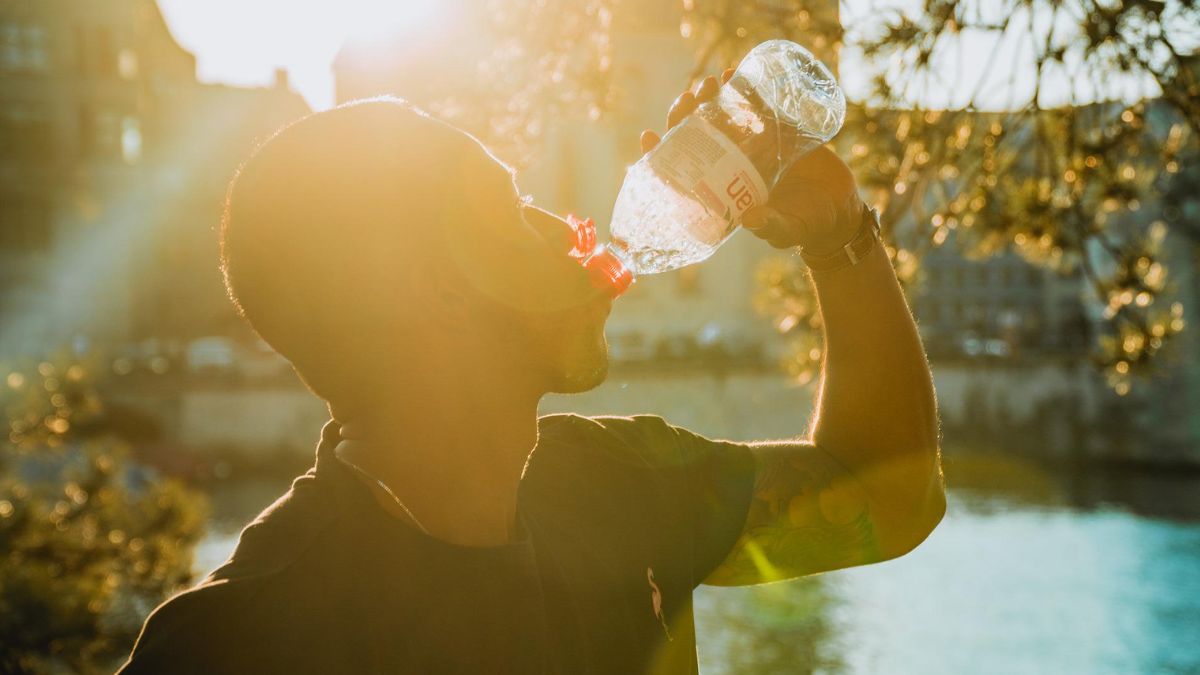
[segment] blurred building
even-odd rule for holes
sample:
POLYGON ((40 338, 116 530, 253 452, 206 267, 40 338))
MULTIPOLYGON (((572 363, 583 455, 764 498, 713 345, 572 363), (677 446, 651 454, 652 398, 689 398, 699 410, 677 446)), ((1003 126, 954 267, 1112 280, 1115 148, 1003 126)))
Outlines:
MULTIPOLYGON (((1181 303, 1183 310, 1183 332, 1171 338, 1157 355, 1153 378, 1137 383, 1112 411, 1134 434, 1154 441, 1142 447, 1158 462, 1200 457, 1200 352, 1200 212, 1200 164, 1196 151, 1192 151, 1166 164, 1167 172, 1153 191, 1146 195, 1138 211, 1110 213, 1109 222, 1115 237, 1154 240, 1160 232, 1163 238, 1157 245, 1157 260, 1167 269, 1167 284, 1165 290, 1148 309, 1152 312, 1166 313, 1170 304, 1181 303), (1145 214, 1161 214, 1162 222, 1149 222, 1145 214)), ((1157 138, 1167 138, 1174 126, 1180 131, 1187 125, 1172 105, 1161 98, 1144 102, 1145 124, 1157 138)), ((1107 255, 1095 255, 1094 264, 1107 271, 1112 264, 1107 255)), ((1189 58, 1194 77, 1200 77, 1200 54, 1189 58)), ((1146 161, 1163 161, 1156 156, 1146 161)))
POLYGON ((921 258, 921 281, 913 299, 914 314, 918 317, 921 334, 931 358, 1035 358, 1081 355, 1090 347, 1093 319, 1086 314, 1081 292, 1083 287, 1079 275, 1065 276, 1030 263, 1015 253, 1007 251, 978 260, 965 257, 956 249, 951 238, 946 245, 927 251, 921 258))
POLYGON ((49 0, 38 2, 0 0, 0 359, 39 352, 62 345, 126 348, 132 343, 178 346, 191 338, 234 330, 233 314, 220 286, 215 235, 227 181, 255 141, 309 110, 281 76, 272 88, 248 89, 198 83, 194 57, 175 43, 154 0, 111 0, 101 3, 49 0))

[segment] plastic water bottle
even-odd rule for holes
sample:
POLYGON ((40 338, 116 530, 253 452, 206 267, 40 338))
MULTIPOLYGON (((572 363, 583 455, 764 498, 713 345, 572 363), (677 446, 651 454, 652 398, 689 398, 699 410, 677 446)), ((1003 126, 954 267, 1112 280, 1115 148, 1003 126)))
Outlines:
POLYGON ((750 51, 718 93, 669 131, 657 146, 629 168, 615 204, 610 227, 611 239, 584 262, 598 282, 609 284, 615 296, 624 291, 636 275, 658 273, 702 261, 712 255, 736 230, 745 211, 766 202, 768 193, 797 158, 834 137, 844 121, 845 99, 832 73, 806 49, 785 39, 764 42, 750 51))

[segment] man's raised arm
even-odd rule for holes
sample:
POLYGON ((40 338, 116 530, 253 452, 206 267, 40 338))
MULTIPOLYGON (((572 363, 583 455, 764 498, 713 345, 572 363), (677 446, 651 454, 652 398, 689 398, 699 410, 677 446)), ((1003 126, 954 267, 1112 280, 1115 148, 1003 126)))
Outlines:
POLYGON ((809 441, 758 443, 753 448, 758 464, 754 497, 743 534, 728 558, 704 583, 715 585, 741 585, 767 582, 885 560, 905 554, 922 541, 943 517, 945 503, 938 446, 938 424, 931 376, 915 325, 882 244, 878 242, 858 264, 826 272, 812 272, 825 328, 825 352, 815 423, 809 441))
MULTIPOLYGON (((756 485, 743 532, 725 561, 703 582, 712 585, 743 585, 768 582, 894 558, 908 552, 926 538, 945 513, 945 498, 938 443, 939 427, 931 375, 917 329, 881 241, 875 240, 869 251, 855 246, 857 263, 811 272, 823 320, 825 347, 814 426, 807 440, 754 443, 756 485)), ((742 224, 748 231, 779 249, 800 248, 818 259, 835 260, 848 242, 862 242, 865 209, 849 167, 823 145, 803 157, 780 178, 767 203, 743 213, 742 224)), ((719 81, 711 76, 677 98, 667 115, 667 127, 672 127, 719 91, 719 81)), ((650 151, 661 139, 649 129, 641 137, 642 152, 650 151)), ((726 82, 733 72, 727 69, 721 79, 726 82)))

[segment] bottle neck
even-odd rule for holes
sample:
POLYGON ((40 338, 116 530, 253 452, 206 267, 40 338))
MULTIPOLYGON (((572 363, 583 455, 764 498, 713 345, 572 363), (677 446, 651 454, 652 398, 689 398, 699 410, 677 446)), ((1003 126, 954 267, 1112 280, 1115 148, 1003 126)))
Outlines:
POLYGON ((622 294, 634 280, 632 261, 622 252, 608 244, 596 246, 597 236, 594 222, 591 218, 581 219, 569 213, 566 220, 574 232, 575 241, 569 255, 577 260, 589 273, 592 285, 608 292, 614 299, 622 294))
POLYGON ((620 250, 607 243, 597 248, 593 254, 583 264, 588 271, 593 285, 609 291, 614 299, 623 294, 634 281, 634 273, 632 264, 623 254, 620 250))

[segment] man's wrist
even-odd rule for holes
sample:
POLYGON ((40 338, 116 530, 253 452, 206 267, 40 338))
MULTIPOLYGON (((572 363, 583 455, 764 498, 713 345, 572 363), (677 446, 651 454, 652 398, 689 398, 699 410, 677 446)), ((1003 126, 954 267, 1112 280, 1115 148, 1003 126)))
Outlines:
POLYGON ((866 204, 855 195, 832 231, 823 234, 820 238, 813 241, 804 242, 799 248, 804 254, 819 257, 835 255, 840 251, 860 233, 861 224, 868 208, 866 204))
POLYGON ((880 224, 878 214, 875 209, 864 206, 855 234, 837 250, 827 254, 816 254, 802 247, 799 252, 802 259, 811 271, 818 272, 832 271, 856 265, 870 254, 878 244, 880 224))

